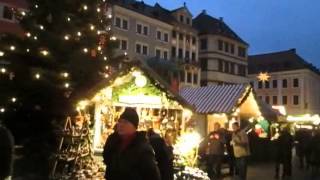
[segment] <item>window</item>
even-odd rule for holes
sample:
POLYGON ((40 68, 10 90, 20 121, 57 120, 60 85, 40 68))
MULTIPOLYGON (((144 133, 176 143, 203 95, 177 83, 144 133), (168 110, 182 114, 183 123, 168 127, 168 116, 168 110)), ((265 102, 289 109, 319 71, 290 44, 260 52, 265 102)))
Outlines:
POLYGON ((136 31, 138 34, 142 34, 142 25, 141 24, 137 24, 136 29, 136 31))
POLYGON ((200 49, 202 50, 206 50, 207 48, 207 39, 201 39, 200 42, 200 49))
POLYGON ((282 82, 282 86, 283 88, 287 88, 287 79, 283 79, 282 82))
POLYGON ((224 64, 224 69, 225 67, 224 71, 225 73, 229 73, 229 62, 225 61, 224 64))
POLYGON ((122 27, 123 29, 128 30, 128 21, 124 19, 123 19, 122 23, 122 27))
POLYGON ((180 48, 179 47, 178 53, 178 57, 182 59, 183 57, 183 50, 180 48))
POLYGON ((167 61, 168 57, 168 51, 164 50, 163 53, 163 59, 166 59, 167 61))
POLYGON ((179 40, 183 40, 184 36, 182 33, 179 33, 179 40))
POLYGON ((161 40, 161 31, 157 31, 157 40, 161 40))
POLYGON ((188 72, 187 75, 187 81, 188 83, 192 83, 192 73, 188 72))
POLYGON ((270 104, 270 97, 268 96, 265 97, 265 102, 268 104, 270 104))
POLYGON ((189 24, 190 24, 190 18, 186 18, 186 23, 189 24))
POLYGON ((218 62, 218 71, 223 72, 223 60, 219 59, 218 62))
POLYGON ((231 67, 230 72, 231 74, 235 74, 235 64, 233 63, 231 63, 230 69, 231 67))
POLYGON ((246 66, 244 65, 238 65, 238 74, 242 76, 246 76, 246 66))
POLYGON ((186 43, 189 44, 190 42, 190 35, 186 35, 186 43))
POLYGON ((293 98, 293 103, 294 105, 298 105, 299 103, 299 96, 298 95, 294 95, 293 98))
POLYGON ((176 38, 177 33, 175 32, 177 31, 172 31, 172 38, 176 38))
POLYGON ((254 81, 250 81, 251 88, 252 87, 254 87, 254 81))
POLYGON ((263 85, 262 81, 259 81, 258 84, 258 89, 262 89, 262 83, 263 85))
POLYGON ((230 44, 230 53, 233 54, 234 54, 234 44, 230 44))
POLYGON ((203 70, 207 70, 208 62, 206 58, 201 58, 200 60, 201 66, 202 71, 203 70))
POLYGON ((143 34, 147 36, 148 34, 148 28, 149 30, 148 26, 144 26, 143 29, 143 34))
POLYGON ((127 45, 127 43, 128 45, 127 40, 121 40, 120 45, 120 49, 123 50, 127 50, 128 49, 127 45))
POLYGON ((141 24, 137 24, 136 27, 136 32, 139 34, 147 36, 149 33, 149 27, 146 25, 141 24))
POLYGON ((269 81, 265 81, 264 84, 265 82, 265 87, 266 89, 270 88, 270 85, 269 81))
POLYGON ((180 15, 180 22, 184 22, 184 16, 182 15, 180 15))
POLYGON ((117 17, 115 19, 115 26, 119 28, 121 28, 121 18, 117 17))
POLYGON ((193 78, 193 82, 194 84, 198 84, 198 75, 199 74, 195 73, 193 78))
POLYGON ((189 51, 185 51, 185 58, 188 59, 190 58, 190 54, 189 51))
POLYGON ((3 16, 1 16, 5 19, 12 20, 13 18, 13 11, 11 10, 12 9, 7 6, 4 6, 3 9, 3 16))
POLYGON ((293 87, 299 87, 299 79, 295 78, 294 80, 293 78, 293 87))
POLYGON ((136 53, 142 54, 141 53, 141 44, 136 44, 136 53))
POLYGON ((223 48, 223 41, 222 40, 218 40, 218 50, 221 50, 222 52, 223 48))
POLYGON ((156 56, 157 58, 161 58, 161 50, 157 49, 156 50, 156 56))
POLYGON ((278 100, 277 96, 273 96, 273 105, 277 105, 278 104, 278 100))
POLYGON ((171 53, 172 57, 176 57, 176 48, 174 47, 172 47, 171 53))
POLYGON ((165 42, 169 42, 169 34, 168 33, 164 33, 164 40, 165 42))
POLYGON ((273 88, 277 88, 277 80, 273 80, 272 83, 273 88))
POLYGON ((225 52, 229 52, 229 43, 225 42, 224 41, 224 46, 225 50, 224 48, 225 52))
POLYGON ((282 96, 282 105, 287 105, 287 96, 282 96))
POLYGON ((185 80, 185 72, 184 71, 180 71, 180 81, 184 82, 185 80))
POLYGON ((194 37, 192 37, 192 44, 195 45, 196 43, 196 38, 194 37))
POLYGON ((247 56, 246 55, 246 49, 242 47, 238 47, 238 56, 243 57, 247 56))
POLYGON ((142 54, 144 55, 148 55, 148 47, 149 46, 143 45, 143 49, 142 54))
POLYGON ((195 52, 192 52, 192 61, 196 61, 196 56, 195 52))

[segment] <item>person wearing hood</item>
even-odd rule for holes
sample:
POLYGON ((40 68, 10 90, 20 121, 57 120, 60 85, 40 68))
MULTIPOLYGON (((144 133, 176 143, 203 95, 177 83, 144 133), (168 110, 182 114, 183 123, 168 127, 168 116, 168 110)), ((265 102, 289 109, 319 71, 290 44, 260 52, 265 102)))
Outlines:
POLYGON ((105 178, 108 180, 124 180, 128 179, 135 180, 160 180, 160 175, 159 170, 156 163, 155 156, 154 152, 151 146, 148 142, 145 132, 136 131, 139 123, 139 118, 137 112, 132 108, 126 108, 124 112, 121 114, 116 126, 116 131, 107 138, 105 145, 103 154, 104 162, 106 165, 106 169, 105 178))

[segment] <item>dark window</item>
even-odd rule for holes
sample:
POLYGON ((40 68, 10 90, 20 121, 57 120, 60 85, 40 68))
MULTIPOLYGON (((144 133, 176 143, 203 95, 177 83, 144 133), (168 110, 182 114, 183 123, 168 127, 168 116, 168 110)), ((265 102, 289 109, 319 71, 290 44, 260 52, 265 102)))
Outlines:
POLYGON ((176 48, 174 47, 173 46, 171 51, 173 52, 171 52, 172 56, 172 57, 176 57, 176 48))
POLYGON ((193 82, 194 84, 198 84, 198 75, 199 74, 195 73, 193 78, 193 82))
POLYGON ((143 52, 141 52, 145 55, 149 54, 148 53, 148 47, 147 46, 143 46, 143 52))
POLYGON ((278 104, 278 100, 277 96, 273 96, 273 105, 277 105, 278 104))
POLYGON ((234 44, 230 44, 230 53, 234 54, 234 44))
POLYGON ((298 105, 299 103, 299 96, 295 95, 293 97, 293 103, 294 105, 298 105))
POLYGON ((156 57, 159 58, 161 57, 161 50, 157 49, 156 50, 156 57))
POLYGON ((3 11, 3 18, 6 19, 12 20, 13 18, 13 11, 11 10, 12 9, 7 6, 4 6, 3 11))
POLYGON ((218 71, 223 72, 223 60, 219 59, 218 62, 218 71))
POLYGON ((128 21, 123 19, 122 24, 122 28, 126 30, 128 30, 128 21))
POLYGON ((283 79, 282 82, 282 86, 283 88, 287 88, 287 79, 283 79))
POLYGON ((207 39, 201 39, 200 42, 200 49, 202 50, 206 50, 207 48, 207 39))
POLYGON ((188 72, 187 75, 187 81, 188 83, 192 83, 192 73, 188 72))
POLYGON ((136 44, 136 53, 142 54, 141 53, 141 45, 140 44, 136 44))
POLYGON ((200 59, 201 65, 201 69, 203 70, 207 70, 208 62, 206 58, 202 58, 200 59))
POLYGON ((283 105, 287 105, 287 96, 282 96, 282 103, 283 105))
POLYGON ((176 38, 177 33, 175 32, 177 31, 172 31, 172 38, 176 38))
POLYGON ((265 97, 265 102, 268 104, 270 104, 270 97, 268 96, 265 97))
POLYGON ((137 27, 136 31, 137 33, 142 34, 142 25, 141 24, 137 24, 137 25, 136 29, 137 27))
POLYGON ((180 47, 178 51, 178 56, 179 58, 183 58, 183 51, 180 47))
POLYGON ((235 74, 235 64, 233 63, 231 63, 231 67, 230 72, 231 74, 235 74))
POLYGON ((190 35, 186 35, 186 41, 189 45, 190 41, 190 35))
POLYGON ((238 47, 238 56, 243 57, 247 56, 246 55, 246 49, 242 47, 238 47))
POLYGON ((169 41, 169 38, 168 33, 164 33, 164 41, 167 42, 169 41))
POLYGON ((221 50, 222 52, 223 48, 223 41, 222 40, 218 40, 218 50, 221 50))
POLYGON ((182 15, 180 15, 180 22, 184 22, 184 16, 182 15))
POLYGON ((262 85, 263 85, 262 81, 259 81, 258 84, 258 89, 262 89, 262 85))
POLYGON ((251 81, 250 82, 251 87, 254 87, 254 83, 255 82, 251 81))
POLYGON ((185 73, 186 72, 182 71, 180 73, 180 81, 184 82, 185 80, 185 73))
POLYGON ((196 56, 195 52, 192 52, 192 61, 196 61, 196 56))
POLYGON ((201 80, 200 85, 201 87, 206 86, 207 86, 207 81, 205 80, 201 80))
POLYGON ((229 62, 225 61, 224 64, 224 68, 225 66, 224 71, 225 73, 229 73, 229 62))
POLYGON ((190 24, 190 18, 186 18, 186 23, 189 24, 190 24))
POLYGON ((242 76, 246 76, 246 66, 244 65, 239 65, 238 70, 239 70, 238 74, 242 76))
POLYGON ((121 40, 121 49, 123 50, 127 50, 127 41, 125 40, 121 40))
POLYGON ((161 40, 161 31, 157 31, 157 39, 160 40, 161 40))
POLYGON ((293 78, 293 87, 299 87, 299 79, 295 78, 294 80, 293 78))
POLYGON ((168 51, 163 51, 163 58, 167 60, 168 58, 168 51))
POLYGON ((266 89, 270 88, 270 85, 269 81, 265 81, 264 84, 265 82, 265 87, 266 89))
POLYGON ((277 80, 273 80, 272 82, 273 86, 273 88, 277 88, 277 80))
POLYGON ((190 58, 190 54, 189 51, 185 51, 185 58, 188 59, 190 58))
POLYGON ((119 28, 121 28, 121 19, 118 17, 116 17, 115 20, 115 26, 119 28))
POLYGON ((262 100, 262 96, 258 96, 259 99, 262 100))
POLYGON ((224 46, 225 50, 224 48, 225 52, 229 52, 229 43, 225 42, 224 41, 224 46))
POLYGON ((143 33, 144 35, 148 35, 148 26, 144 26, 143 29, 143 33))
POLYGON ((192 44, 195 45, 196 43, 196 38, 194 37, 192 37, 192 44))
POLYGON ((184 36, 182 33, 179 33, 179 40, 183 40, 184 36))

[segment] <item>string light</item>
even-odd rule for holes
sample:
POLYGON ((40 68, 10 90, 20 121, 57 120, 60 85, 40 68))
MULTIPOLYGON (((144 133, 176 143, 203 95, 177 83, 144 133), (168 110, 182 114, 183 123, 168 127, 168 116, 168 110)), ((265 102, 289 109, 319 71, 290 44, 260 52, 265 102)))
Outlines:
POLYGON ((110 39, 110 40, 114 40, 114 41, 118 39, 114 36, 113 35, 110 39))
POLYGON ((0 51, 0 57, 4 56, 5 53, 2 51, 0 51))
POLYGON ((99 51, 103 50, 102 49, 101 45, 100 47, 99 45, 97 49, 99 50, 97 51, 99 51))
POLYGON ((14 97, 12 97, 11 100, 14 104, 15 103, 17 99, 14 97))
POLYGON ((37 36, 34 36, 34 40, 37 40, 38 39, 37 36))
POLYGON ((13 46, 10 46, 10 50, 13 51, 15 50, 15 46, 11 45, 13 46))
POLYGON ((106 61, 107 61, 107 57, 105 55, 103 59, 106 61))
POLYGON ((69 35, 65 35, 64 38, 65 40, 69 40, 70 36, 69 38, 69 35))
POLYGON ((24 16, 26 16, 26 13, 23 11, 21 11, 21 14, 24 16))
POLYGON ((1 68, 1 73, 6 73, 6 69, 5 68, 1 68))
POLYGON ((97 35, 100 35, 101 33, 101 31, 97 31, 97 35))
POLYGON ((105 66, 105 69, 108 70, 109 68, 109 66, 105 66))
POLYGON ((50 53, 46 50, 42 50, 41 53, 42 55, 46 56, 50 53))
POLYGON ((111 13, 110 15, 109 13, 108 18, 111 19, 112 17, 111 13))
POLYGON ((41 75, 38 73, 36 73, 35 76, 36 79, 40 79, 41 75))
POLYGON ((65 83, 64 87, 65 85, 65 88, 69 88, 70 84, 69 83, 65 83))
POLYGON ((83 49, 84 53, 88 53, 88 49, 86 48, 83 49))
POLYGON ((90 25, 90 30, 94 30, 96 28, 92 25, 90 25))
POLYGON ((30 52, 30 49, 26 49, 27 52, 30 52))
POLYGON ((102 10, 99 8, 97 8, 97 12, 100 12, 102 10))
POLYGON ((88 9, 87 5, 84 5, 83 8, 85 10, 87 10, 88 9))
POLYGON ((109 74, 105 74, 105 76, 103 77, 108 78, 109 76, 109 74))
POLYGON ((76 35, 81 36, 82 35, 80 31, 76 33, 78 34, 76 35))
POLYGON ((39 26, 41 30, 44 30, 44 26, 42 25, 39 26))
POLYGON ((31 33, 29 32, 25 34, 27 35, 25 36, 30 37, 31 35, 31 33))
POLYGON ((36 4, 35 7, 36 8, 40 7, 36 4))
POLYGON ((124 55, 127 56, 128 55, 127 52, 124 52, 124 55))
POLYGON ((67 21, 70 22, 71 20, 71 18, 69 17, 67 17, 67 21))
POLYGON ((5 112, 5 108, 0 108, 0 112, 3 113, 5 112))
POLYGON ((62 76, 65 78, 66 78, 70 75, 66 72, 65 72, 61 74, 63 75, 62 76))

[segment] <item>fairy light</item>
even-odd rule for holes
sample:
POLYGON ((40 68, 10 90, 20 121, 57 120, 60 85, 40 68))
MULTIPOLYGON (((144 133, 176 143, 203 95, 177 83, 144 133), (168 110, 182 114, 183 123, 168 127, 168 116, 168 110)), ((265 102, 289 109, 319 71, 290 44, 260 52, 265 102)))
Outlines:
POLYGON ((5 112, 5 108, 0 108, 0 112, 3 113, 5 112))
POLYGON ((1 73, 4 73, 2 74, 6 73, 6 69, 5 68, 1 68, 1 73))
POLYGON ((26 49, 27 52, 30 52, 30 49, 26 49))
POLYGON ((42 55, 46 56, 50 53, 46 50, 42 50, 41 53, 42 55))
POLYGON ((41 75, 38 73, 36 73, 35 76, 36 79, 40 79, 41 75))
POLYGON ((101 33, 101 31, 97 31, 97 35, 100 35, 101 33))
POLYGON ((111 19, 112 17, 111 13, 110 15, 109 13, 108 18, 111 19))
POLYGON ((14 97, 12 97, 11 100, 14 104, 15 103, 17 99, 14 97))
POLYGON ((65 78, 69 77, 69 74, 67 72, 63 72, 65 73, 62 73, 62 76, 65 78))
POLYGON ((124 55, 127 56, 129 54, 126 52, 124 52, 124 55))
POLYGON ((88 53, 88 49, 86 48, 83 49, 84 53, 88 53))
POLYGON ((0 51, 0 57, 4 56, 5 53, 2 51, 0 51))
POLYGON ((64 38, 65 40, 69 40, 70 39, 69 35, 65 35, 64 38))
POLYGON ((87 5, 83 5, 83 9, 86 10, 88 9, 87 5))
POLYGON ((27 37, 31 37, 31 33, 29 32, 27 33, 26 34, 27 37))
POLYGON ((26 13, 23 11, 21 12, 22 16, 26 16, 26 13))
POLYGON ((99 51, 103 50, 102 49, 101 45, 100 47, 99 45, 97 49, 99 50, 97 51, 99 51))
POLYGON ((114 41, 118 39, 114 36, 113 35, 110 39, 110 40, 114 40, 114 41))
POLYGON ((65 85, 65 88, 69 88, 70 86, 70 84, 69 83, 65 83, 64 87, 65 85))
POLYGON ((35 7, 36 8, 40 7, 36 4, 35 7))
POLYGON ((100 12, 102 10, 99 8, 97 8, 97 12, 100 12))
POLYGON ((92 25, 90 25, 90 30, 94 30, 96 28, 92 25))
POLYGON ((80 31, 76 33, 78 34, 76 35, 81 36, 82 35, 80 31))
POLYGON ((105 74, 104 77, 107 78, 109 77, 109 74, 105 74))
POLYGON ((37 36, 34 36, 34 40, 37 40, 38 39, 37 36))
POLYGON ((70 22, 71 20, 71 18, 69 17, 67 17, 67 21, 70 22))
POLYGON ((105 56, 103 57, 104 61, 107 61, 107 57, 105 56))
POLYGON ((44 30, 44 26, 42 25, 39 26, 41 30, 44 30))
POLYGON ((108 70, 109 70, 109 66, 105 66, 105 69, 108 70))
POLYGON ((13 51, 15 50, 15 46, 11 45, 13 46, 10 46, 10 50, 13 51))

